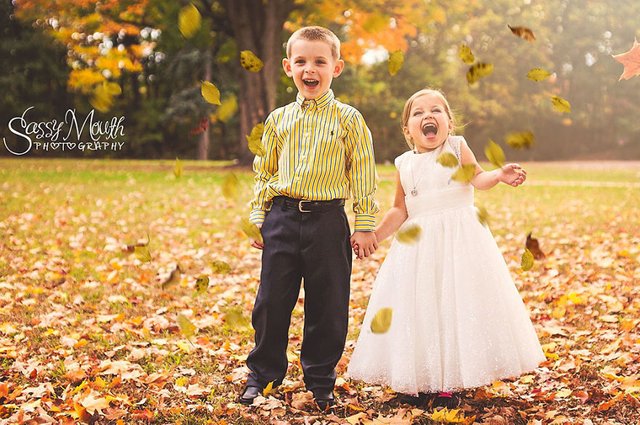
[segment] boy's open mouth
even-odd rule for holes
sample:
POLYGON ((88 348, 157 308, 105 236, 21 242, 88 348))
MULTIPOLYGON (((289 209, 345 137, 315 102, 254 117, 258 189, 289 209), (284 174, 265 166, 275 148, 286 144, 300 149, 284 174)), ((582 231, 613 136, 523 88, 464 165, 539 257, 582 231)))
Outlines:
POLYGON ((438 130, 437 126, 433 123, 425 123, 422 127, 422 132, 425 136, 429 136, 431 134, 435 136, 436 135, 438 130))
POLYGON ((303 79, 303 83, 308 87, 316 87, 319 83, 319 81, 318 80, 308 79, 303 79))

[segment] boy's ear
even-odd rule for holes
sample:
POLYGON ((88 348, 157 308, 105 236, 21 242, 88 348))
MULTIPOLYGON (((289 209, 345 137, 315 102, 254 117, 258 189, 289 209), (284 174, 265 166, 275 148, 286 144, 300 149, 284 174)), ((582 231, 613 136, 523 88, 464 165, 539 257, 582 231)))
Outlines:
POLYGON ((282 63, 283 68, 285 73, 288 77, 292 77, 292 73, 290 60, 287 58, 283 58, 282 63))
POLYGON ((342 72, 344 68, 344 61, 341 59, 340 59, 335 62, 335 64, 333 73, 333 77, 338 77, 342 72))

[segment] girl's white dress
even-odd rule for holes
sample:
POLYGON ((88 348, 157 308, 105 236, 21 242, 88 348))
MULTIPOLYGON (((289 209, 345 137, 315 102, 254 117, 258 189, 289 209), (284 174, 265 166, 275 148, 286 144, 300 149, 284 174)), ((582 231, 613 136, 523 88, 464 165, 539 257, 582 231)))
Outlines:
POLYGON ((404 244, 395 239, 377 275, 357 344, 348 368, 349 377, 373 384, 389 385, 395 391, 410 394, 425 392, 452 391, 486 385, 503 378, 514 377, 534 369, 545 359, 527 310, 514 284, 502 255, 489 229, 480 223, 474 205, 474 188, 450 179, 455 169, 442 166, 435 161, 442 152, 450 152, 460 157, 461 136, 451 136, 438 150, 421 154, 406 152, 394 160, 404 189, 408 218, 404 226, 416 224, 422 229, 419 238, 414 244, 404 244), (391 326, 386 333, 378 334, 371 332, 370 324, 376 313, 385 306, 392 309, 391 326))

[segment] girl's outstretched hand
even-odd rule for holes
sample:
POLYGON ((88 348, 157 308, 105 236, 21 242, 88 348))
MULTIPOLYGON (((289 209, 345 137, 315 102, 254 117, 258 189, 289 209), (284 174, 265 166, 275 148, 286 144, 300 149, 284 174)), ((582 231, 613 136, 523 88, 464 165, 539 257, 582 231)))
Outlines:
POLYGON ((501 170, 499 178, 501 182, 516 187, 522 184, 526 179, 526 172, 519 164, 515 163, 510 163, 503 166, 501 170))

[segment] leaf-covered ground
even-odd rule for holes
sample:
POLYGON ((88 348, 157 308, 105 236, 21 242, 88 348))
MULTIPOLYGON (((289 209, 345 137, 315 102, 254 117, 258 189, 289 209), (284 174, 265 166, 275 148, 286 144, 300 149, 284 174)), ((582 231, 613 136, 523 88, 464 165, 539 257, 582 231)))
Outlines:
MULTIPOLYGON (((247 372, 243 362, 253 345, 249 318, 258 280, 260 252, 251 248, 240 227, 251 191, 251 172, 185 161, 181 177, 175 178, 173 162, 84 161, 5 159, 0 161, 0 423, 40 423, 325 424, 432 424, 444 421, 472 424, 640 424, 640 163, 528 164, 529 181, 520 188, 501 187, 477 194, 477 204, 487 209, 492 230, 530 312, 548 360, 534 373, 465 393, 461 410, 456 415, 402 403, 391 390, 351 381, 344 375, 376 272, 390 245, 387 240, 370 260, 354 262, 350 331, 336 391, 339 403, 332 413, 318 412, 302 384, 298 357, 302 325, 302 298, 294 313, 290 342, 290 368, 285 384, 248 409, 234 402, 247 372), (532 232, 546 256, 525 273, 519 268, 527 233, 532 232)), ((379 201, 385 209, 392 199, 392 167, 380 167, 379 201)))

